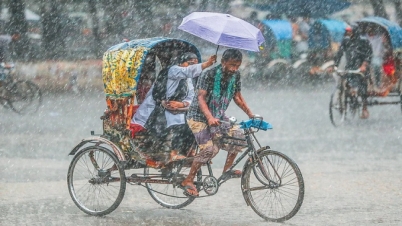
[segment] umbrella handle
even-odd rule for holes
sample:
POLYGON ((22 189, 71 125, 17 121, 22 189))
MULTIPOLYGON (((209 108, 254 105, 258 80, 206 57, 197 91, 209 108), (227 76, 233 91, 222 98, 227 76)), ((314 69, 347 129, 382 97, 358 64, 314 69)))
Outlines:
MULTIPOLYGON (((219 50, 219 45, 218 45, 216 50, 216 54, 215 55, 217 56, 218 48, 219 50)), ((215 64, 217 62, 217 58, 215 60, 215 64)))

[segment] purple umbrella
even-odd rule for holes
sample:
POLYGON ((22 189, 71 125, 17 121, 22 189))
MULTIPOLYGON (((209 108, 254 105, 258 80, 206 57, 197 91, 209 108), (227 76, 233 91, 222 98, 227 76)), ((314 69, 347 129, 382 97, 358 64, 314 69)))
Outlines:
POLYGON ((235 48, 257 52, 259 51, 259 47, 265 40, 260 30, 251 24, 243 20, 228 14, 205 12, 194 12, 184 18, 181 24, 178 28, 189 33, 218 45, 235 48))

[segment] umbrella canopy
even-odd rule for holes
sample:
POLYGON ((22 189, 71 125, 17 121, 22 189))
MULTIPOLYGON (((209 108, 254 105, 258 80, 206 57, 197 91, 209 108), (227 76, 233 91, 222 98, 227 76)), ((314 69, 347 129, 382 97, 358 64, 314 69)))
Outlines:
POLYGON ((251 24, 243 20, 228 14, 205 12, 194 12, 184 18, 181 24, 178 28, 189 33, 206 40, 218 45, 252 51, 259 52, 259 46, 264 42, 264 38, 260 30, 251 24))
POLYGON ((287 0, 285 1, 279 1, 273 4, 260 5, 258 4, 252 6, 255 8, 261 10, 266 10, 270 11, 275 14, 284 14, 292 16, 308 16, 314 18, 326 17, 329 15, 347 8, 352 4, 348 2, 340 0, 287 0))

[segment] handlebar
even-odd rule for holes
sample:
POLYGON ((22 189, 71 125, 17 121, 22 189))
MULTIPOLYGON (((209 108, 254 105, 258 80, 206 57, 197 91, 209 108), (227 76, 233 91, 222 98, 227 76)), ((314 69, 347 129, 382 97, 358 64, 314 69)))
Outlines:
MULTIPOLYGON (((232 116, 228 118, 229 120, 230 121, 220 120, 218 121, 221 123, 226 123, 230 122, 230 125, 235 125, 237 121, 237 119, 233 116, 232 116)), ((258 120, 263 121, 263 117, 257 114, 255 115, 251 118, 249 119, 252 120, 258 120)), ((238 122, 237 124, 239 124, 238 122)))
POLYGON ((263 130, 272 129, 272 125, 267 122, 263 121, 263 117, 259 115, 254 115, 253 117, 248 120, 237 123, 235 122, 237 121, 235 117, 231 117, 230 116, 229 121, 219 120, 219 121, 222 125, 231 127, 232 126, 236 124, 241 126, 241 128, 248 128, 248 129, 252 127, 257 129, 257 131, 261 129, 263 130))
POLYGON ((363 72, 359 69, 353 70, 338 70, 338 69, 334 71, 340 76, 342 76, 348 74, 357 74, 363 76, 364 76, 363 72))
POLYGON ((359 69, 355 69, 357 70, 336 70, 336 72, 341 73, 361 73, 361 70, 359 69))

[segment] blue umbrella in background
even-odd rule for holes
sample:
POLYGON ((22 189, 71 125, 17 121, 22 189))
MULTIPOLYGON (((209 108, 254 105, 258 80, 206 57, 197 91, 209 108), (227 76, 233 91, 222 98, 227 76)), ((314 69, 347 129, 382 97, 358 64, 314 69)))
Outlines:
POLYGON ((257 4, 249 5, 257 9, 265 11, 269 11, 276 14, 283 14, 291 16, 308 16, 314 18, 326 17, 329 15, 347 8, 352 4, 346 1, 338 0, 284 0, 271 4, 264 4, 266 5, 257 4))

